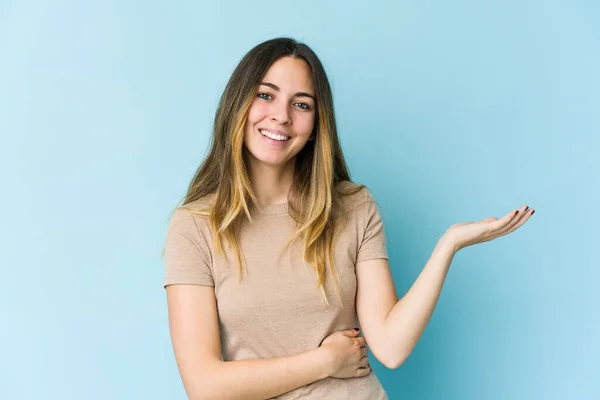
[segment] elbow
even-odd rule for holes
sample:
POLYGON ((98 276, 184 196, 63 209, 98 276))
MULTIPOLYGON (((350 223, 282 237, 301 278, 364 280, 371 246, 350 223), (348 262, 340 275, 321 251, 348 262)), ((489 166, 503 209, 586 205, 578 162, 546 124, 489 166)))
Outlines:
POLYGON ((403 364, 404 360, 402 359, 394 359, 396 360, 387 361, 384 364, 385 367, 389 369, 394 370, 398 368, 403 364))
POLYGON ((216 399, 216 397, 206 393, 202 392, 198 392, 196 393, 190 393, 188 396, 189 400, 212 400, 216 399))
POLYGON ((188 396, 189 400, 221 400, 225 398, 222 392, 220 393, 214 391, 206 390, 198 390, 193 393, 189 393, 188 396))
POLYGON ((224 393, 224 390, 213 386, 205 387, 188 393, 188 400, 223 400, 227 399, 238 398, 236 396, 230 393, 224 393))
POLYGON ((393 370, 399 368, 406 359, 397 349, 394 349, 389 346, 382 347, 380 346, 378 347, 370 346, 372 353, 379 362, 387 368, 393 370))
POLYGON ((399 368, 406 360, 410 355, 414 347, 405 346, 406 342, 402 340, 395 341, 397 342, 386 341, 385 346, 382 350, 384 350, 380 359, 382 363, 386 368, 394 370, 399 368))
POLYGON ((194 391, 189 391, 187 392, 188 398, 190 400, 206 400, 210 399, 210 396, 203 392, 198 390, 194 391))
POLYGON ((219 398, 210 390, 205 385, 203 388, 197 387, 186 390, 187 394, 189 400, 213 400, 219 398))
POLYGON ((385 353, 387 357, 382 357, 381 363, 387 368, 393 370, 398 369, 404 362, 408 358, 408 354, 406 355, 400 352, 396 351, 389 351, 385 353))
MULTIPOLYGON (((184 387, 189 400, 223 400, 230 397, 223 395, 223 391, 214 377, 215 369, 214 365, 206 368, 199 368, 194 372, 194 376, 201 376, 203 379, 190 379, 184 380, 184 387)), ((217 362, 221 364, 221 361, 217 362)))

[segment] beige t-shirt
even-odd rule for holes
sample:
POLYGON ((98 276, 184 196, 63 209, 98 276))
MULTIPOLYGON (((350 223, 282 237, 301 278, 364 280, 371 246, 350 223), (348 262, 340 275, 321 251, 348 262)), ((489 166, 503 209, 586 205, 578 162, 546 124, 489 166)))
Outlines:
MULTIPOLYGON (((261 211, 253 206, 250 211, 254 221, 242 227, 240 243, 248 264, 248 273, 238 282, 234 255, 228 248, 227 254, 233 265, 226 265, 224 257, 215 255, 207 217, 194 216, 182 208, 176 210, 169 223, 166 242, 164 285, 177 284, 190 284, 214 286, 217 304, 224 361, 282 357, 316 349, 324 338, 334 332, 353 328, 358 325, 355 300, 357 286, 355 268, 356 262, 378 258, 388 258, 383 224, 376 203, 366 188, 353 195, 342 197, 347 221, 334 250, 336 265, 344 307, 340 307, 333 281, 327 273, 325 283, 329 306, 324 305, 317 287, 316 272, 303 261, 301 243, 297 242, 290 247, 291 254, 285 253, 277 260, 280 250, 293 233, 293 222, 287 211, 287 204, 263 205, 261 211)), ((365 377, 341 379, 328 377, 279 396, 274 399, 384 400, 388 397, 373 371, 365 377)), ((185 205, 191 208, 204 205, 209 199, 201 199, 185 205)), ((342 182, 340 187, 348 188, 356 185, 350 182, 342 182)))

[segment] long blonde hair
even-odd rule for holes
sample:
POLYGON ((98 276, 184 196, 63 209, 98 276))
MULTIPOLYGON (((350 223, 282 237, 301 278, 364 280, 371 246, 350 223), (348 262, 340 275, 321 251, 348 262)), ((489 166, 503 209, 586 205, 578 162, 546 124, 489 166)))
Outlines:
POLYGON ((336 190, 339 182, 350 181, 350 176, 338 138, 331 89, 326 73, 316 54, 307 45, 290 38, 275 38, 257 45, 245 55, 235 69, 221 97, 215 117, 209 153, 196 172, 181 203, 182 206, 209 195, 215 195, 215 201, 208 207, 201 209, 189 209, 193 214, 209 218, 216 254, 225 255, 224 244, 229 244, 236 257, 238 282, 242 279, 244 265, 239 239, 240 228, 243 223, 252 220, 249 208, 249 203, 259 204, 251 186, 245 159, 246 149, 243 144, 244 130, 249 109, 260 83, 270 66, 281 57, 298 57, 306 61, 311 69, 316 101, 316 117, 312 136, 316 139, 307 142, 303 149, 296 155, 294 181, 288 196, 289 213, 296 225, 296 232, 284 247, 285 251, 295 240, 302 240, 304 260, 316 271, 317 284, 325 304, 330 305, 324 287, 327 265, 335 277, 338 299, 343 307, 334 257, 334 244, 344 220, 344 212, 341 196, 355 194, 366 186, 360 185, 347 191, 336 190))

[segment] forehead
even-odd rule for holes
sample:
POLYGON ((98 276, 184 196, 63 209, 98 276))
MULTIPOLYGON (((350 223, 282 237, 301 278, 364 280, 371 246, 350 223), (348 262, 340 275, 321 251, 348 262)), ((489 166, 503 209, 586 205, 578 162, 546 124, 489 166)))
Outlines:
POLYGON ((302 58, 282 57, 275 62, 268 70, 263 79, 263 82, 269 82, 279 86, 282 91, 301 91, 310 93, 314 93, 312 78, 312 74, 309 65, 302 58))

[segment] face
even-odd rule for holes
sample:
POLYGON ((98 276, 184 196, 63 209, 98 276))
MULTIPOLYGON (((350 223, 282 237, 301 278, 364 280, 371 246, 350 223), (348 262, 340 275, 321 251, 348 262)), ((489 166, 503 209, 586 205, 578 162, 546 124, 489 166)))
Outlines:
POLYGON ((313 130, 315 122, 315 95, 310 68, 306 62, 299 58, 283 57, 276 61, 267 72, 250 107, 244 133, 244 144, 248 151, 251 167, 261 163, 273 166, 284 166, 289 165, 296 155, 306 144, 313 130))

